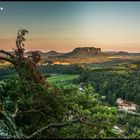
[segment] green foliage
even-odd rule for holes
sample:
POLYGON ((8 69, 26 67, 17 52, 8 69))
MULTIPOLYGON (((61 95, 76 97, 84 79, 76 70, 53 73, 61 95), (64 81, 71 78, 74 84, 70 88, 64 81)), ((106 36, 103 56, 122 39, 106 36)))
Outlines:
POLYGON ((0 100, 4 107, 10 114, 14 114, 17 104, 18 111, 14 119, 16 125, 19 131, 21 131, 25 136, 30 135, 34 132, 47 125, 53 123, 58 123, 69 122, 74 118, 78 116, 84 116, 84 123, 80 122, 75 123, 71 125, 67 125, 62 127, 57 127, 51 128, 46 131, 43 131, 35 136, 38 138, 83 138, 112 137, 116 137, 115 133, 112 129, 114 124, 116 121, 116 109, 103 105, 101 101, 97 98, 97 94, 93 88, 90 85, 82 91, 79 91, 78 86, 73 86, 65 88, 58 88, 54 86, 49 86, 45 85, 37 84, 32 81, 21 81, 18 76, 13 76, 13 77, 4 81, 0 83, 0 100))
POLYGON ((129 114, 121 114, 121 115, 118 120, 118 122, 117 122, 123 131, 122 132, 122 137, 127 138, 139 138, 140 136, 140 117, 138 116, 133 116, 129 114))
MULTIPOLYGON (((106 97, 101 101, 105 101, 105 104, 109 104, 115 106, 116 106, 116 100, 119 96, 120 97, 128 101, 131 101, 139 105, 140 105, 140 79, 140 66, 138 62, 137 63, 126 65, 127 69, 126 70, 122 72, 122 70, 118 71, 117 69, 110 69, 112 68, 106 69, 102 68, 97 70, 96 69, 94 70, 88 69, 82 73, 76 82, 80 84, 81 82, 84 86, 85 85, 91 84, 95 89, 95 92, 98 92, 100 95, 106 97)), ((118 112, 118 120, 116 124, 120 129, 121 130, 116 130, 117 134, 119 138, 139 138, 140 136, 140 120, 139 116, 137 116, 127 113, 129 114, 126 114, 118 112)), ((137 113, 140 112, 140 108, 136 109, 137 113)))
POLYGON ((126 71, 123 73, 116 71, 109 70, 107 71, 103 69, 97 71, 95 70, 91 70, 89 69, 82 73, 77 81, 77 83, 84 83, 86 86, 88 83, 92 84, 93 88, 94 86, 96 91, 97 92, 101 95, 106 97, 105 101, 111 104, 111 105, 115 105, 117 103, 115 103, 117 98, 120 97, 128 101, 130 101, 135 102, 135 103, 140 105, 140 101, 139 103, 140 97, 140 79, 140 75, 139 71, 131 71, 133 72, 126 71))
POLYGON ((1 50, 1 53, 7 54, 11 58, 5 58, 1 57, 2 60, 5 60, 13 64, 18 75, 14 75, 7 79, 0 82, 0 129, 8 131, 8 134, 17 138, 89 138, 139 138, 140 133, 139 129, 140 120, 135 116, 132 117, 126 114, 122 114, 118 112, 116 107, 109 106, 115 104, 116 98, 121 97, 129 101, 133 101, 139 105, 140 93, 140 76, 139 69, 136 64, 117 67, 98 69, 93 70, 88 68, 83 65, 70 65, 66 66, 60 65, 55 65, 41 66, 39 70, 38 63, 41 57, 37 52, 32 53, 32 55, 27 58, 24 57, 24 47, 23 49, 25 39, 24 36, 29 31, 25 30, 19 30, 17 35, 15 55, 13 55, 5 51, 1 50), (78 77, 77 83, 80 83, 80 87, 72 84, 72 80, 78 77), (55 77, 48 74, 49 73, 58 73, 64 74, 55 77), (120 127, 122 129, 119 133, 114 127, 115 125, 120 127), (42 71, 45 73, 48 81, 46 82, 44 77, 41 72, 42 71), (106 96, 104 103, 102 96, 106 96), (78 76, 83 71, 79 79, 78 76), (106 102, 111 103, 108 106, 106 102), (73 75, 67 75, 69 74, 75 74, 73 75))
POLYGON ((54 64, 56 65, 49 65, 43 66, 43 64, 40 68, 40 70, 44 73, 50 73, 55 74, 53 73, 58 74, 78 74, 82 72, 83 70, 83 69, 80 65, 76 64, 66 65, 60 65, 54 64))
POLYGON ((112 129, 115 122, 117 118, 115 117, 117 116, 116 109, 108 106, 104 106, 96 97, 97 96, 93 89, 89 84, 88 87, 83 90, 85 91, 78 91, 77 87, 70 87, 64 90, 64 93, 67 98, 69 104, 69 108, 71 116, 72 117, 79 114, 83 116, 85 116, 91 120, 93 120, 89 123, 83 123, 73 124, 72 126, 68 126, 64 128, 61 129, 61 132, 64 136, 64 138, 99 138, 112 137, 116 137, 116 135, 113 131, 112 129))

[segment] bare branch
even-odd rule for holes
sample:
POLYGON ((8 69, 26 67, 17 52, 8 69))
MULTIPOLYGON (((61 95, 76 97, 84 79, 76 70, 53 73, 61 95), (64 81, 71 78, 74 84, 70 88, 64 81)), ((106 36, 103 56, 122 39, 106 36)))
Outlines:
MULTIPOLYGON (((78 118, 74 120, 68 121, 70 122, 56 123, 52 123, 48 125, 47 126, 40 129, 35 132, 28 137, 28 138, 32 138, 37 135, 37 134, 43 132, 41 131, 47 130, 52 127, 62 127, 67 125, 71 125, 71 124, 79 122, 90 125, 95 125, 99 123, 98 120, 94 121, 90 120, 92 119, 88 120, 86 119, 90 119, 85 116, 78 116, 78 118)), ((100 119, 100 123, 106 123, 108 122, 103 120, 101 121, 100 119)))
POLYGON ((9 128, 11 133, 12 133, 12 136, 13 134, 15 138, 20 139, 21 137, 21 136, 18 130, 17 129, 16 125, 12 117, 8 112, 8 111, 5 110, 3 106, 2 107, 0 111, 0 112, 6 120, 6 123, 8 127, 9 128))
POLYGON ((17 104, 16 104, 15 108, 16 108, 14 113, 10 116, 14 117, 12 118, 16 117, 17 114, 19 110, 17 104))
POLYGON ((14 55, 10 54, 10 53, 3 50, 0 50, 0 54, 1 53, 5 54, 11 57, 12 58, 14 58, 14 55))
POLYGON ((0 56, 0 60, 4 60, 13 64, 13 65, 17 65, 14 61, 8 58, 0 56))
POLYGON ((28 137, 28 138, 32 138, 39 133, 41 133, 43 131, 48 129, 52 127, 61 127, 67 125, 69 125, 73 123, 79 122, 79 119, 75 119, 75 120, 69 122, 59 123, 52 123, 48 125, 47 126, 40 129, 35 132, 28 137))

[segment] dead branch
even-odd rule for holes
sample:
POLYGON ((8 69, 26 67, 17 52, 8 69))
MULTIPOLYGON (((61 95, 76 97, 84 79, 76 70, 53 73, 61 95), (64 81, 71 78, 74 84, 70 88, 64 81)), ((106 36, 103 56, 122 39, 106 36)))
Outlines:
POLYGON ((16 66, 17 66, 17 63, 12 60, 9 58, 4 57, 0 56, 0 60, 4 60, 11 63, 16 66))
POLYGON ((12 58, 14 58, 14 55, 10 54, 10 53, 3 50, 0 50, 0 54, 1 53, 5 54, 11 57, 12 58))

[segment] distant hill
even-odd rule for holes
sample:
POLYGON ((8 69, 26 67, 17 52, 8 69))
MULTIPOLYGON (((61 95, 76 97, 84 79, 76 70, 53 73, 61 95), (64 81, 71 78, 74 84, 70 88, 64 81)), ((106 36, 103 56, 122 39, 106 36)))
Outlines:
POLYGON ((49 57, 59 56, 65 53, 59 53, 55 51, 48 51, 50 52, 46 52, 45 55, 49 57))
MULTIPOLYGON (((41 56, 42 60, 41 59, 41 63, 44 63, 49 60, 56 62, 59 61, 73 61, 74 58, 76 62, 77 60, 75 59, 82 60, 82 61, 86 58, 95 58, 93 57, 97 58, 96 56, 99 56, 98 58, 102 58, 100 56, 107 56, 108 57, 109 55, 110 59, 116 59, 116 57, 121 57, 119 56, 126 57, 122 59, 126 59, 127 56, 130 59, 129 57, 135 57, 137 60, 140 55, 140 53, 130 53, 123 51, 101 51, 101 48, 89 47, 78 47, 74 49, 70 52, 66 53, 60 53, 56 51, 52 50, 53 51, 44 52, 36 50, 41 56), (110 57, 114 57, 115 58, 112 58, 110 57)), ((25 57, 26 57, 33 52, 35 51, 27 51, 29 52, 25 52, 25 57)), ((8 51, 12 54, 16 53, 13 51, 12 51, 8 51)), ((0 56, 7 56, 5 55, 1 53, 0 52, 0 56)))
MULTIPOLYGON (((27 51, 29 52, 25 52, 25 55, 26 57, 32 53, 35 52, 35 51, 27 51)), ((44 56, 44 53, 40 51, 36 50, 36 53, 37 52, 42 56, 44 56)))
POLYGON ((123 51, 119 51, 118 54, 128 54, 128 52, 123 51))
POLYGON ((69 52, 59 56, 60 59, 60 57, 63 58, 81 58, 88 57, 92 57, 100 55, 103 55, 105 53, 101 52, 101 48, 87 47, 78 47, 80 48, 76 48, 71 52, 69 52))
POLYGON ((115 51, 103 51, 103 53, 110 55, 117 54, 119 52, 115 51))
MULTIPOLYGON (((64 53, 59 53, 55 51, 43 52, 37 50, 36 52, 38 52, 41 56, 42 57, 48 58, 49 57, 58 56, 64 53)), ((29 51, 25 53, 25 56, 27 56, 33 52, 35 51, 29 51)))
POLYGON ((118 51, 120 52, 114 51, 104 51, 105 54, 114 55, 119 55, 130 54, 128 52, 124 51, 118 51))

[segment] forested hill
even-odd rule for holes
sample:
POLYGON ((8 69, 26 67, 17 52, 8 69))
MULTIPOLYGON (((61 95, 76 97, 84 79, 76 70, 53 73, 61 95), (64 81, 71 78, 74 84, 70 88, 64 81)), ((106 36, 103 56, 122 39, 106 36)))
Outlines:
POLYGON ((96 90, 96 91, 101 94, 99 95, 106 96, 106 101, 113 105, 116 104, 115 102, 118 97, 120 97, 129 101, 131 101, 139 105, 140 105, 140 65, 140 61, 136 61, 136 62, 125 63, 120 65, 120 64, 110 67, 106 68, 88 69, 86 70, 82 73, 77 81, 79 83, 83 83, 86 85, 90 83, 96 90))

